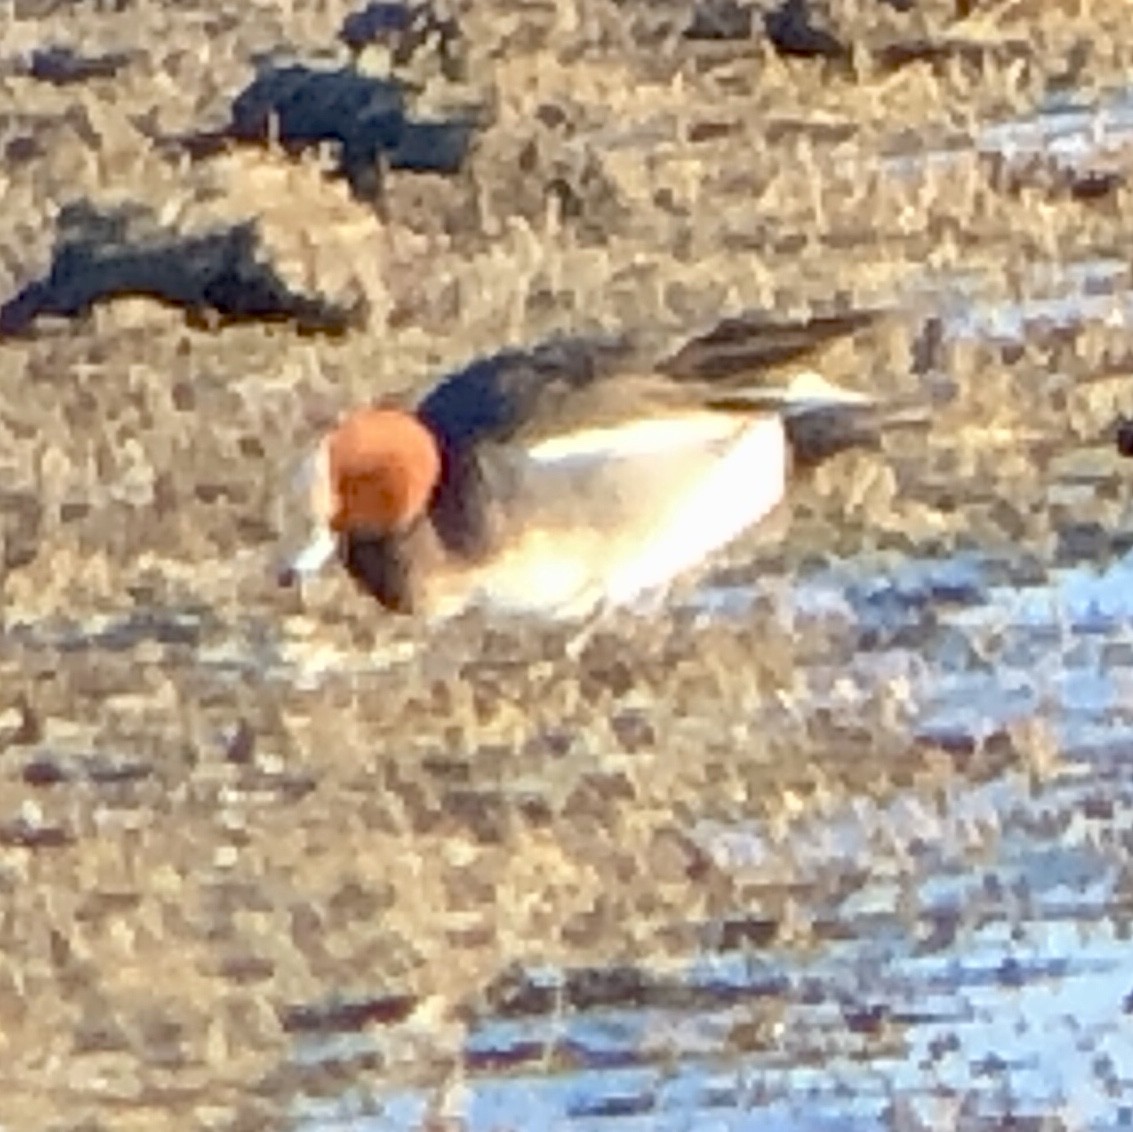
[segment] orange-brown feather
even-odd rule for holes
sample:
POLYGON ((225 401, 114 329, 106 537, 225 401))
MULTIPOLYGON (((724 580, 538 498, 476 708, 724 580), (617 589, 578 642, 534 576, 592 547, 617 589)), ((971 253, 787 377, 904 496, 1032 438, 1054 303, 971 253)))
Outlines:
POLYGON ((383 535, 404 530, 426 511, 441 474, 441 459, 436 440, 424 424, 412 414, 395 409, 366 407, 350 414, 329 437, 328 452, 332 499, 330 525, 336 531, 366 531, 383 535))

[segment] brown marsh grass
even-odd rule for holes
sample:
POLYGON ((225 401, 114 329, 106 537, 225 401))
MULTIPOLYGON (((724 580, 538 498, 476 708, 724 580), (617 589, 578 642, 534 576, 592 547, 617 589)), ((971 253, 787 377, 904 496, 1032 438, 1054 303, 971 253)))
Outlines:
MULTIPOLYGON (((461 177, 393 175, 384 220, 315 159, 244 149, 194 163, 153 140, 220 124, 260 50, 330 51, 345 5, 134 4, 59 8, 15 1, 0 23, 5 144, 0 273, 6 295, 47 274, 68 205, 126 219, 127 247, 256 223, 256 255, 302 293, 368 302, 365 327, 339 337, 299 336, 288 325, 192 326, 177 308, 134 296, 100 302, 81 320, 48 316, 0 343, 4 636, 0 638, 0 1040, 5 1118, 15 1128, 280 1127, 288 1096, 319 1085, 286 1065, 299 1010, 336 994, 405 1002, 427 1052, 410 1066, 371 1065, 366 1072, 445 1076, 465 1018, 508 964, 676 960, 704 925, 742 908, 792 931, 790 874, 744 877, 719 865, 693 835, 698 821, 793 823, 849 797, 913 788, 930 797, 953 779, 992 773, 1021 755, 1013 735, 960 761, 910 739, 903 683, 849 687, 843 710, 809 711, 812 666, 845 658, 853 635, 837 623, 796 632, 767 604, 735 622, 698 627, 677 616, 619 624, 569 667, 553 634, 466 624, 436 640, 379 616, 342 581, 331 581, 300 611, 271 588, 271 509, 288 462, 328 415, 379 390, 417 386, 465 359, 557 332, 629 329, 660 348, 728 313, 759 306, 798 310, 833 300, 894 306, 901 314, 847 364, 863 386, 906 394, 938 376, 932 434, 831 467, 796 501, 785 544, 757 536, 732 563, 772 579, 839 554, 945 553, 960 545, 1026 548, 1041 570, 1071 515, 1050 484, 1050 463, 1107 468, 1106 425, 1127 401, 1128 333, 1100 318, 1063 332, 948 344, 922 364, 941 296, 973 306, 1027 296, 1038 268, 1130 255, 1127 184, 1085 201, 1049 179, 1012 183, 973 146, 983 124, 1033 110, 1049 85, 1069 82, 1087 98, 1116 87, 1128 72, 1130 3, 1001 3, 975 12, 960 30, 970 38, 1028 41, 1029 60, 841 75, 753 44, 728 56, 670 38, 663 53, 634 44, 631 5, 469 6, 467 86, 421 96, 491 106, 491 119, 461 177), (61 87, 32 79, 14 64, 25 52, 56 42, 130 57, 117 76, 61 87), (415 650, 390 668, 352 677, 349 660, 408 642, 415 650), (266 672, 282 656, 330 669, 312 688, 266 672), (947 164, 918 158, 955 149, 947 164)), ((1116 530, 1131 512, 1123 479, 1093 500, 1098 527, 1116 530)), ((1130 147, 1105 153, 1105 170, 1128 175, 1130 147)))

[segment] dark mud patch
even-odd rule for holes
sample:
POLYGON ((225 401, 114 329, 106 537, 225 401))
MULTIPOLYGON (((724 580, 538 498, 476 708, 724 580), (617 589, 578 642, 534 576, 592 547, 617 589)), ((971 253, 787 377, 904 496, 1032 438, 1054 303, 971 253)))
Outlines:
POLYGON ((107 213, 88 202, 69 205, 60 216, 51 267, 46 277, 29 284, 0 307, 0 335, 10 336, 31 333, 37 320, 46 316, 70 319, 88 317, 96 306, 121 298, 140 297, 183 310, 189 324, 216 329, 242 322, 287 322, 303 333, 342 334, 365 323, 367 312, 364 302, 350 309, 325 298, 295 293, 269 265, 254 222, 195 235, 163 231, 148 208, 139 205, 107 213))
POLYGON ((332 144, 338 152, 338 170, 359 199, 377 204, 384 200, 383 170, 454 175, 463 169, 475 134, 481 125, 475 114, 446 121, 412 121, 404 86, 398 80, 374 78, 351 69, 323 70, 302 64, 264 67, 255 80, 232 102, 230 123, 219 131, 170 140, 198 159, 218 153, 229 144, 277 144, 292 157, 332 144))

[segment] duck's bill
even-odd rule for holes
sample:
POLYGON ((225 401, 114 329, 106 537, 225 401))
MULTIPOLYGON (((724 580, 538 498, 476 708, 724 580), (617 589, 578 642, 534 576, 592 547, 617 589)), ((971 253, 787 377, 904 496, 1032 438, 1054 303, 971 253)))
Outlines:
POLYGON ((275 524, 278 533, 277 552, 277 581, 283 586, 297 585, 317 574, 337 554, 337 537, 327 524, 327 504, 329 473, 326 442, 321 442, 300 459, 292 471, 289 489, 280 493, 276 503, 275 524))
POLYGON ((315 533, 310 541, 293 554, 284 557, 277 574, 279 585, 287 587, 301 584, 321 571, 337 552, 337 539, 333 532, 324 528, 315 533))

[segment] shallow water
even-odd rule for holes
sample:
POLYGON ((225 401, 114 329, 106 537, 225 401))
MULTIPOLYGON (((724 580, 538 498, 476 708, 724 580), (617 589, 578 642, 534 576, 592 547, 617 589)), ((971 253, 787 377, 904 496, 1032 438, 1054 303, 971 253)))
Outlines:
MULTIPOLYGON (((717 1129, 1133 1128, 1133 951, 1128 942, 1133 903, 1128 864, 1133 815, 1133 558, 1048 568, 1042 578, 999 555, 972 552, 945 559, 908 560, 879 574, 876 559, 849 560, 806 572, 773 597, 793 624, 839 622, 854 636, 852 659, 809 670, 807 711, 833 706, 852 712, 854 688, 901 684, 911 742, 962 755, 1006 743, 1020 755, 1007 770, 936 795, 850 800, 783 833, 764 828, 702 824, 693 834, 718 865, 759 883, 790 882, 793 920, 810 942, 803 948, 748 909, 736 908, 737 923, 752 922, 751 934, 703 924, 701 947, 676 968, 606 972, 606 991, 579 994, 580 972, 527 970, 513 1011, 478 1019, 462 1042, 462 1078, 444 1102, 457 1127, 471 1129, 717 1129)), ((1128 320, 1132 311, 1127 263, 1113 258, 1035 275, 1040 296, 996 304, 944 306, 944 331, 955 338, 1023 339, 1034 321, 1128 320)), ((1123 94, 1097 109, 1058 104, 1039 116, 985 130, 978 147, 1009 155, 1044 152, 1070 162, 1091 157, 1133 132, 1133 100, 1123 94)), ((436 1106, 434 1091, 392 1087, 300 1102, 293 1116, 301 1131, 418 1128, 436 1106)), ((388 1055, 403 1039, 395 1025, 376 1032, 299 1038, 296 1062, 347 1061, 376 1049, 388 1055)), ((704 618, 741 616, 760 594, 748 587, 719 587, 701 592, 692 604, 704 618)))
POLYGON ((954 339, 1022 343, 1031 328, 1064 329, 1089 321, 1122 327, 1133 321, 1133 293, 1129 292, 1130 272, 1128 263, 1114 259, 1099 259, 1065 266, 1056 273, 1045 267, 1032 272, 1029 281, 1036 293, 1020 298, 985 301, 975 304, 965 297, 962 287, 948 289, 938 310, 944 330, 954 339))
POLYGON ((1000 152, 1007 156, 1037 153, 1070 160, 1087 158, 1105 150, 1109 146, 1125 144, 1133 140, 1133 91, 1127 89, 1118 91, 1096 103, 1082 99, 1072 92, 1050 97, 1044 107, 1034 114, 988 126, 980 133, 980 148, 985 151, 1000 152))
MULTIPOLYGON (((917 733, 954 742, 1028 722, 1046 727, 1058 757, 1037 776, 1020 769, 935 800, 853 801, 778 838, 761 829, 702 827, 696 836, 722 866, 753 878, 791 877, 797 896, 793 914, 819 941, 804 952, 772 941, 737 950, 718 947, 706 925, 703 949, 675 973, 640 968, 631 989, 579 1004, 564 973, 529 972, 531 987, 559 987, 568 1009, 481 1020, 464 1045, 466 1076, 455 1107, 467 1128, 991 1128, 1011 1119, 1050 1119, 1053 1127, 1119 1128, 1133 1126, 1133 1033, 1128 1024, 1133 979, 1127 846, 1133 825, 1133 649, 1126 631, 1133 608, 1133 561, 1123 559, 1102 573, 1083 567, 1055 572, 1048 583, 1018 589, 982 580, 979 561, 912 563, 888 585, 855 573, 852 563, 804 579, 795 593, 799 616, 827 615, 833 597, 856 611, 862 634, 893 624, 893 602, 916 609, 944 590, 953 595, 913 658, 898 647, 864 650, 857 659, 865 668, 916 671, 917 733), (955 639, 992 631, 996 642, 977 665, 958 663, 955 639)), ((395 1090, 373 1098, 340 1100, 300 1106, 299 1128, 418 1128, 431 1098, 395 1090)), ((317 1043, 301 1056, 320 1057, 317 1043)))
POLYGON ((884 168, 895 174, 915 178, 950 166, 974 153, 1013 160, 1034 157, 1048 158, 1065 167, 1077 167, 1103 157, 1133 142, 1133 91, 1125 89, 1096 101, 1082 98, 1073 92, 1049 97, 1041 108, 1032 114, 987 125, 980 129, 971 143, 918 152, 906 150, 890 155, 884 168))

